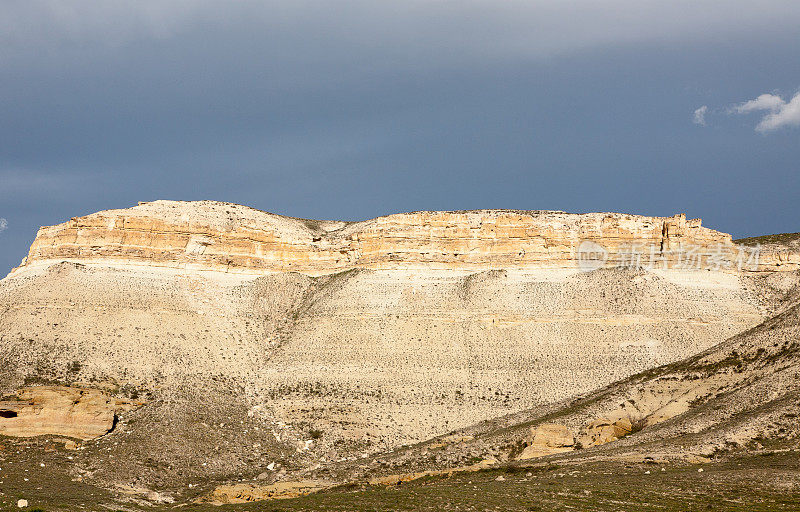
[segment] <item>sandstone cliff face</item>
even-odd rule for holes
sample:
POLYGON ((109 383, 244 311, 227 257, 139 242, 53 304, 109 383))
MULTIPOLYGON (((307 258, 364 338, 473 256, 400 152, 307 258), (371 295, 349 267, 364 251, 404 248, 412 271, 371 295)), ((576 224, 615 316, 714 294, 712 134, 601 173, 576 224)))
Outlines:
POLYGON ((609 213, 573 214, 549 211, 514 211, 492 210, 461 212, 419 212, 392 215, 358 223, 312 221, 283 217, 236 205, 210 202, 188 203, 158 201, 123 210, 111 210, 73 219, 65 223, 40 230, 22 267, 64 260, 202 269, 247 273, 295 271, 309 275, 324 275, 351 269, 444 269, 473 271, 505 269, 576 268, 582 241, 597 244, 608 252, 604 266, 653 263, 659 267, 675 267, 694 257, 698 266, 720 266, 719 257, 728 271, 735 267, 738 251, 730 236, 701 226, 700 219, 686 220, 682 214, 671 217, 647 217, 609 213))
POLYGON ((0 435, 19 437, 29 437, 48 434, 70 437, 85 440, 104 435, 113 429, 117 414, 137 407, 134 402, 116 399, 94 389, 54 386, 21 387, 10 399, 0 402, 0 435))
POLYGON ((779 248, 762 248, 760 252, 759 262, 759 269, 767 271, 795 271, 800 269, 800 248, 791 250, 779 248))
POLYGON ((793 234, 773 235, 744 239, 742 246, 751 250, 755 247, 758 247, 759 259, 759 269, 767 271, 793 271, 800 270, 800 233, 791 233, 793 234))

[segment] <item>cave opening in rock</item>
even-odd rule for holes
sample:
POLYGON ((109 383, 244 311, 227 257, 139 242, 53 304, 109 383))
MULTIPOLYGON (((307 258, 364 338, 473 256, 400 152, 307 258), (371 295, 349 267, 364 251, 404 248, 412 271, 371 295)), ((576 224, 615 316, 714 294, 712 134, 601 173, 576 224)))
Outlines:
POLYGON ((17 412, 8 410, 0 410, 0 418, 14 418, 18 416, 17 412))

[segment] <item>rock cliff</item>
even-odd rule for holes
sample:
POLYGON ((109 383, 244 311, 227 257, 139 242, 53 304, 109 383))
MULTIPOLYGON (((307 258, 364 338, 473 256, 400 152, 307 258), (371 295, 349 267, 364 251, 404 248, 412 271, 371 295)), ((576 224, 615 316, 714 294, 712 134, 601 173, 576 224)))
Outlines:
POLYGON ((540 211, 415 212, 353 223, 293 219, 225 203, 156 201, 128 209, 100 212, 40 230, 24 263, 0 283, 0 393, 9 393, 33 379, 64 383, 110 382, 130 395, 146 396, 148 405, 130 414, 135 422, 116 432, 96 457, 114 457, 107 473, 94 474, 110 481, 145 479, 180 482, 191 474, 269 474, 270 468, 352 457, 426 439, 477 422, 584 393, 637 372, 691 355, 761 322, 770 312, 769 294, 760 293, 761 272, 738 272, 749 263, 728 235, 701 226, 699 220, 604 213, 582 215, 540 211))
POLYGON ((201 269, 254 274, 266 272, 298 272, 315 276, 355 269, 442 269, 467 271, 557 268, 573 269, 593 249, 602 252, 602 266, 631 265, 716 267, 731 270, 739 266, 739 250, 728 235, 701 226, 700 219, 687 220, 683 214, 670 217, 648 217, 611 213, 569 214, 563 212, 490 210, 455 212, 419 212, 391 215, 357 223, 304 220, 279 216, 237 205, 212 202, 184 203, 158 200, 128 209, 103 211, 40 230, 22 267, 63 260, 201 269))
POLYGON ((800 269, 800 233, 784 233, 782 234, 769 235, 740 239, 735 242, 741 246, 751 249, 758 247, 759 259, 759 269, 771 271, 794 271, 800 269))

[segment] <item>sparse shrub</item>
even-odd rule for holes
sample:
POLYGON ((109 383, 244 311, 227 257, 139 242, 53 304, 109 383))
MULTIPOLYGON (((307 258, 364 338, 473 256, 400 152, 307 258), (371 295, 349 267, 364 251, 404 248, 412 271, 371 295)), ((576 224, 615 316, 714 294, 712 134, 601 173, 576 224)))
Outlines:
POLYGON ((119 393, 133 400, 137 400, 140 396, 140 391, 133 386, 129 384, 125 384, 119 389, 119 393))
POLYGON ((322 438, 323 434, 323 431, 318 429, 311 429, 309 432, 310 438, 316 440, 322 438))

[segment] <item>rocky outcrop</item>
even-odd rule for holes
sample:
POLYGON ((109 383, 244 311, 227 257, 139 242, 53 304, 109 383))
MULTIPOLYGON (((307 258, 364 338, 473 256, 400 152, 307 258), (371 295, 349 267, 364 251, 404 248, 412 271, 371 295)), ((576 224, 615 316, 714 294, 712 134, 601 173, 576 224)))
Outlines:
POLYGON ((245 503, 256 501, 289 499, 313 493, 335 485, 331 482, 319 481, 292 481, 288 482, 277 482, 272 484, 242 483, 223 485, 217 487, 207 495, 198 500, 199 503, 210 503, 216 505, 245 503))
MULTIPOLYGON (((304 480, 294 481, 289 480, 266 484, 255 482, 244 482, 217 486, 209 493, 196 500, 197 503, 210 503, 216 505, 244 503, 262 501, 288 499, 311 494, 347 483, 325 480, 304 480)), ((391 486, 395 486, 423 478, 430 477, 450 476, 456 473, 466 473, 482 471, 495 465, 498 461, 493 458, 486 458, 474 464, 456 467, 444 470, 433 470, 385 475, 366 479, 362 484, 391 486)))
POLYGON ((531 434, 529 442, 517 459, 524 460, 560 452, 571 451, 575 445, 575 437, 568 427, 558 424, 543 423, 535 427, 531 427, 531 434))
POLYGON ((21 388, 12 396, 0 401, 0 435, 16 437, 30 437, 42 435, 55 435, 87 440, 106 434, 114 428, 117 414, 134 408, 141 404, 114 398, 96 389, 55 386, 36 386, 21 388))
POLYGON ((419 212, 391 215, 362 222, 313 221, 279 216, 237 205, 205 201, 194 203, 158 201, 123 210, 111 210, 73 219, 60 225, 41 228, 22 267, 63 260, 187 268, 245 273, 284 272, 292 271, 312 275, 332 274, 350 269, 448 269, 474 271, 501 269, 577 268, 584 258, 601 258, 587 262, 591 266, 650 265, 658 268, 682 266, 713 267, 731 272, 741 266, 742 253, 728 235, 701 226, 700 219, 687 220, 683 214, 670 217, 650 217, 613 213, 570 214, 556 211, 487 210, 448 212, 419 212))
POLYGON ((625 417, 612 419, 608 418, 600 418, 593 421, 589 424, 579 439, 581 446, 588 447, 604 444, 618 440, 632 433, 634 429, 633 424, 629 418, 625 417))
POLYGON ((760 249, 759 265, 759 269, 763 271, 795 271, 800 269, 800 248, 792 250, 790 249, 766 247, 760 249))

